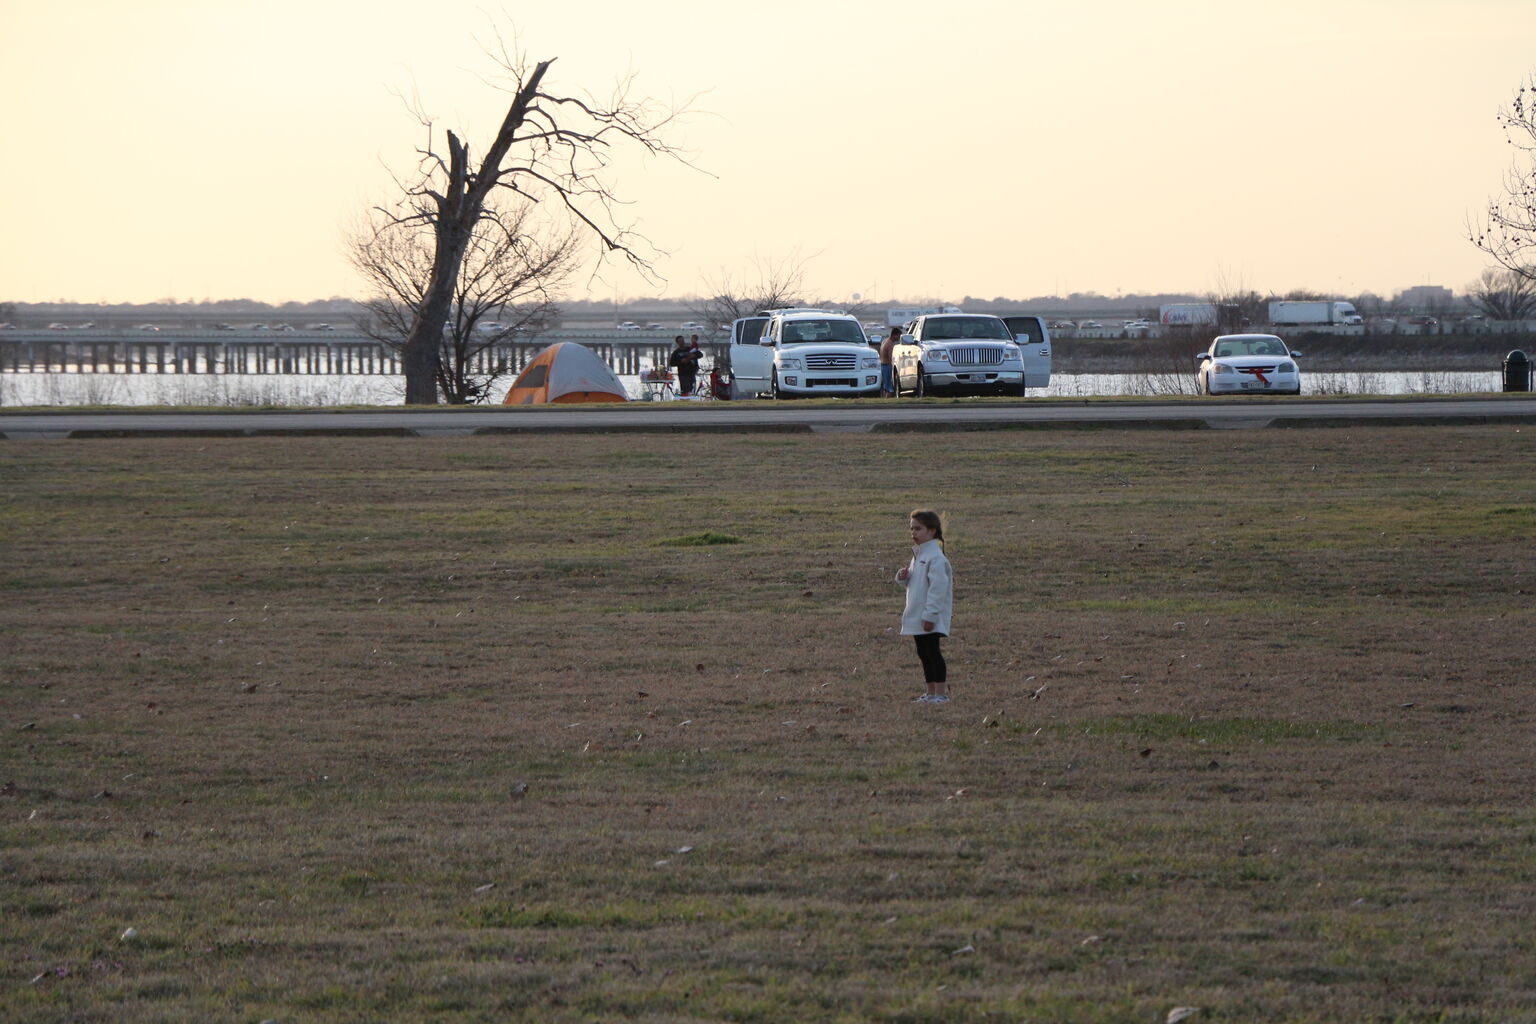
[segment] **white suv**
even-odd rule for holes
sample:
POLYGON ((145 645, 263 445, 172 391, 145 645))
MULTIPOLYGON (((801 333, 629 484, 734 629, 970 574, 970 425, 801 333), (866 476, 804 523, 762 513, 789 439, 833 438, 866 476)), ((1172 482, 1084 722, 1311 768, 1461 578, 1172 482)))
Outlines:
POLYGON ((879 355, 866 339, 863 327, 857 317, 832 311, 799 309, 770 312, 757 317, 741 318, 732 325, 731 368, 735 397, 754 397, 766 392, 777 398, 802 397, 875 396, 879 395, 879 355))

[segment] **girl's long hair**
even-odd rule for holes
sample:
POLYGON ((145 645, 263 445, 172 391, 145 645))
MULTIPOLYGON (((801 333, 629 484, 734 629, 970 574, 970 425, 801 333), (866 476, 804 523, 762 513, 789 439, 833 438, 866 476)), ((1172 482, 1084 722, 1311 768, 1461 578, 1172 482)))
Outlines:
POLYGON ((926 509, 919 509, 911 512, 909 518, 918 522, 934 531, 935 537, 942 545, 944 541, 941 517, 938 512, 926 509))

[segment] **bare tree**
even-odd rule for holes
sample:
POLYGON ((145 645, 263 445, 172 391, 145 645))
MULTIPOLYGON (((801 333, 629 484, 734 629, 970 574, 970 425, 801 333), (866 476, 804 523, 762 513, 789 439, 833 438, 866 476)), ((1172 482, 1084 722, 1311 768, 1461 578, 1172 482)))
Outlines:
POLYGON ((1536 313, 1536 268, 1528 267, 1519 272, 1502 268, 1487 268, 1467 289, 1467 297, 1479 311, 1492 320, 1515 321, 1526 319, 1536 313))
POLYGON ((1512 166, 1506 171, 1502 195, 1491 198, 1481 219, 1469 229, 1469 240, 1513 275, 1536 280, 1536 72, 1517 89, 1510 105, 1499 110, 1498 119, 1510 144, 1516 151, 1512 166))
POLYGON ((1385 299, 1376 293, 1367 291, 1354 296, 1349 300, 1359 314, 1368 319, 1383 315, 1387 304, 1385 299))
POLYGON ((779 262, 754 261, 756 281, 750 284, 739 282, 728 272, 721 271, 720 277, 705 279, 706 288, 714 294, 696 300, 687 307, 693 319, 715 327, 728 327, 733 320, 767 309, 791 307, 802 304, 803 275, 806 258, 794 255, 779 262))
MULTIPOLYGON (((1240 276, 1221 271, 1218 276, 1215 290, 1206 294, 1207 301, 1215 308, 1216 320, 1214 326, 1217 334, 1235 333, 1250 325, 1267 321, 1267 300, 1256 291, 1248 287, 1240 276)), ((1210 341, 1206 338, 1200 348, 1210 341)))
MULTIPOLYGON (((484 402, 494 384, 514 369, 504 356, 496 357, 504 343, 520 335, 536 333, 557 315, 556 290, 577 268, 580 242, 575 228, 541 226, 532 203, 520 202, 512 212, 502 211, 494 199, 490 201, 465 250, 446 321, 440 335, 434 382, 436 392, 451 405, 484 402)), ((403 349, 423 306, 435 252, 435 235, 426 225, 375 215, 347 241, 350 260, 373 292, 362 304, 364 313, 358 324, 366 335, 397 349, 403 349)))
POLYGON ((600 244, 603 254, 617 254, 644 273, 650 270, 649 259, 639 251, 643 241, 616 219, 616 197, 605 175, 613 146, 631 146, 647 153, 682 158, 659 135, 678 116, 678 111, 629 97, 633 76, 622 79, 607 102, 553 91, 544 84, 554 59, 532 63, 502 47, 494 57, 507 80, 504 88, 512 96, 501 125, 478 161, 472 159, 470 145, 452 130, 439 131, 417 104, 415 113, 427 131, 414 179, 398 182, 405 194, 393 208, 379 211, 394 224, 425 226, 432 235, 432 258, 402 346, 407 404, 437 404, 441 338, 453 312, 459 277, 492 193, 504 189, 532 203, 545 202, 565 212, 600 244))

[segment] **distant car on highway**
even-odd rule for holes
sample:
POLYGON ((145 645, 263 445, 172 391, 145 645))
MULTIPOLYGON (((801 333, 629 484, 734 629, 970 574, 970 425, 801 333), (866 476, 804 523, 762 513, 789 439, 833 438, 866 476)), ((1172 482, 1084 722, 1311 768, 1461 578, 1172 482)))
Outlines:
POLYGON ((641 329, 638 323, 631 321, 626 321, 618 324, 617 327, 618 330, 629 331, 634 330, 636 331, 641 329))
POLYGON ((153 324, 142 324, 135 329, 142 331, 155 332, 159 332, 161 328, 153 324))
POLYGON ((1300 370, 1294 359, 1302 354, 1288 348, 1282 339, 1275 335, 1259 334, 1218 335, 1207 350, 1194 357, 1199 365, 1196 376, 1199 389, 1205 395, 1230 394, 1278 394, 1295 395, 1300 393, 1300 370))
POLYGON ((1081 322, 1077 325, 1082 329, 1103 329, 1103 324, 1097 321, 1090 320, 1081 322))
POLYGON ((1438 326, 1439 322, 1435 317, 1427 315, 1415 315, 1407 318, 1406 323, 1419 326, 1438 326))
POLYGON ((329 323, 318 323, 310 326, 309 330, 320 331, 336 331, 335 327, 329 323))
POLYGON ((68 325, 62 323, 55 322, 47 324, 47 329, 52 330, 69 330, 68 325))
POLYGON ((704 324, 693 321, 681 323, 680 329, 688 331, 701 331, 707 329, 704 324))

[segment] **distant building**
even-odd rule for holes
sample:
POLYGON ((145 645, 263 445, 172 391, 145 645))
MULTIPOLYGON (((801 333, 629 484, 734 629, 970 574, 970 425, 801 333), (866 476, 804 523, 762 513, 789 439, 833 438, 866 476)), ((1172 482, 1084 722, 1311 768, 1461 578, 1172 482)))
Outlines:
POLYGON ((1394 303, 1397 307, 1413 309, 1444 309, 1453 305, 1455 301, 1452 290, 1448 287, 1429 285, 1421 285, 1405 289, 1396 296, 1394 303))

